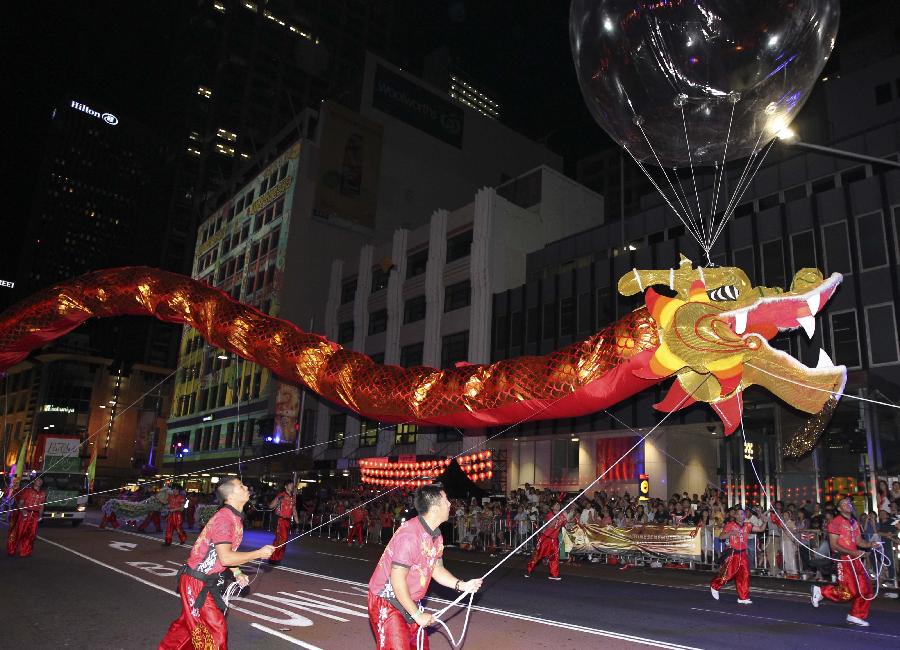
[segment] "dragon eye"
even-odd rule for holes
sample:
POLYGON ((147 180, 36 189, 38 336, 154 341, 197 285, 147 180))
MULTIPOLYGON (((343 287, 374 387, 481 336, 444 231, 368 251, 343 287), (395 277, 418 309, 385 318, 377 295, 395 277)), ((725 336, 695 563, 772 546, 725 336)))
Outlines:
POLYGON ((711 290, 707 292, 709 299, 715 301, 732 301, 737 299, 739 295, 737 287, 730 285, 727 285, 711 290))

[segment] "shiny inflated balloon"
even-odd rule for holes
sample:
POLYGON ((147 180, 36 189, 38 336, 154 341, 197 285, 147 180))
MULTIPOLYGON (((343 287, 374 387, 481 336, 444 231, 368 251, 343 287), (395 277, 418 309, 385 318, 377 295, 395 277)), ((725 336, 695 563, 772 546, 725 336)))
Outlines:
POLYGON ((591 114, 613 139, 639 160, 668 168, 719 163, 748 156, 786 128, 801 109, 832 50, 839 22, 839 0, 572 0, 570 11, 570 40, 579 83, 591 114))

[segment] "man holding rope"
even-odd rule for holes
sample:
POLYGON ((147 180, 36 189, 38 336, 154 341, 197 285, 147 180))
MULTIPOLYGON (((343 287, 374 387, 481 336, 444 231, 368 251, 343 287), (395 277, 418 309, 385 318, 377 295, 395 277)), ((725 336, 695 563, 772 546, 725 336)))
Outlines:
POLYGON ((283 560, 285 550, 284 545, 288 538, 292 522, 299 521, 296 503, 295 485, 292 479, 284 483, 283 490, 269 503, 269 507, 277 518, 275 537, 273 545, 277 548, 269 560, 270 564, 277 565, 283 560))
POLYGON ((227 649, 227 626, 224 615, 226 607, 219 588, 225 583, 222 574, 229 567, 240 587, 246 587, 249 581, 238 567, 246 562, 269 558, 275 549, 270 544, 253 551, 237 552, 243 537, 243 519, 242 510, 249 498, 249 489, 236 477, 228 477, 217 486, 217 494, 224 504, 212 517, 203 529, 193 546, 186 564, 179 571, 179 589, 182 605, 181 617, 173 621, 158 650, 179 650, 185 647, 227 649))
POLYGON ((872 549, 880 543, 863 540, 858 523, 854 517, 854 507, 851 498, 843 498, 838 505, 838 513, 827 527, 831 551, 840 554, 837 564, 838 584, 823 587, 813 586, 811 599, 813 607, 817 607, 823 598, 837 602, 854 601, 846 620, 851 624, 866 627, 870 604, 873 597, 869 576, 862 562, 863 553, 858 549, 872 549))
POLYGON ((559 562, 560 558, 559 537, 560 530, 568 523, 565 514, 558 514, 560 510, 560 502, 556 501, 544 519, 550 524, 540 533, 538 544, 527 566, 525 577, 530 578, 535 567, 545 558, 549 558, 549 580, 561 581, 559 574, 559 562))
POLYGON ((11 556, 29 557, 32 553, 38 525, 43 513, 46 493, 41 490, 44 481, 38 476, 29 485, 20 491, 13 503, 18 509, 11 513, 9 522, 7 544, 7 553, 11 556))
MULTIPOLYGON (((416 648, 416 637, 419 629, 432 625, 432 615, 426 612, 419 601, 426 595, 432 577, 441 585, 462 592, 475 592, 481 587, 482 579, 475 579, 464 582, 458 579, 445 568, 442 561, 443 541, 438 527, 449 519, 450 503, 440 483, 419 487, 415 493, 414 505, 419 515, 404 522, 394 534, 382 555, 368 585, 368 609, 370 622, 378 650, 410 650, 416 648)), ((428 650, 428 638, 425 634, 423 650, 428 650)))

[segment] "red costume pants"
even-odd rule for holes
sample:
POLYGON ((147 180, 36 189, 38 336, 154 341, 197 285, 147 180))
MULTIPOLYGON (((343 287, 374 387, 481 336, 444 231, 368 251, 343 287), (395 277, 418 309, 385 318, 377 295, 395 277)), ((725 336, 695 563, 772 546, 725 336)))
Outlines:
POLYGON ((357 539, 361 546, 364 543, 363 536, 364 527, 362 523, 355 523, 351 525, 349 534, 348 539, 348 545, 352 545, 353 541, 357 539))
MULTIPOLYGON (((368 592, 368 609, 370 624, 375 637, 377 650, 416 650, 417 636, 419 625, 415 623, 407 623, 401 612, 394 607, 386 599, 368 592)), ((423 650, 429 650, 429 643, 428 634, 425 630, 423 650)))
POLYGON ((286 542, 288 538, 290 530, 290 519, 278 516, 277 520, 274 543, 273 544, 277 548, 270 557, 270 561, 280 561, 283 559, 285 552, 285 546, 279 546, 286 542))
POLYGON ((182 544, 186 541, 187 537, 182 525, 183 516, 183 512, 170 512, 168 516, 167 527, 165 534, 165 543, 170 544, 173 538, 173 533, 177 533, 179 539, 182 544))
POLYGON ((102 518, 101 522, 99 526, 100 529, 105 529, 108 523, 114 529, 119 529, 119 524, 115 512, 112 512, 108 515, 104 514, 102 518))
POLYGON ((549 568, 550 576, 555 577, 559 577, 559 547, 558 536, 552 537, 541 536, 532 557, 527 566, 527 571, 530 575, 538 563, 545 558, 549 558, 549 568))
POLYGON ((151 511, 137 529, 140 531, 144 531, 151 523, 155 526, 156 530, 153 532, 158 532, 162 530, 160 515, 159 511, 151 511))
POLYGON ((731 553, 722 566, 717 576, 711 581, 710 586, 717 591, 721 589, 730 580, 734 579, 737 594, 739 599, 744 600, 749 598, 750 577, 747 550, 735 551, 731 553))
POLYGON ((7 547, 7 553, 12 556, 18 555, 21 557, 27 557, 31 555, 37 531, 38 521, 38 517, 37 513, 26 511, 19 511, 15 516, 15 523, 11 522, 8 530, 7 547))
POLYGON ((187 575, 181 575, 179 584, 182 606, 182 612, 179 618, 172 622, 166 635, 159 645, 159 650, 192 650, 197 648, 221 650, 227 650, 227 626, 224 615, 218 608, 211 594, 207 596, 197 617, 192 612, 196 598, 205 585, 201 581, 187 575))
MULTIPOLYGON (((838 583, 822 587, 821 592, 823 597, 829 600, 842 603, 852 601, 850 615, 865 620, 868 616, 870 601, 872 597, 872 590, 868 574, 860 559, 854 559, 850 561, 841 561, 836 563, 838 583)), ((842 555, 840 560, 850 560, 849 556, 842 555)))

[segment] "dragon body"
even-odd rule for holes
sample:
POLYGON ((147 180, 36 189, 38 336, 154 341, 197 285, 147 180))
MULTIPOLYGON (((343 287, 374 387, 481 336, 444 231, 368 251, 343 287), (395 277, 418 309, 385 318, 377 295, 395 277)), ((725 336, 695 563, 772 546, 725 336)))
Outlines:
POLYGON ((736 429, 740 416, 742 390, 757 383, 798 409, 819 414, 842 391, 847 371, 829 364, 813 370, 767 344, 779 330, 806 327, 841 282, 838 274, 826 280, 814 268, 800 271, 789 290, 752 287, 739 268, 696 269, 684 258, 679 269, 634 272, 621 278, 618 289, 627 296, 645 290, 646 304, 586 339, 544 356, 524 356, 488 364, 458 364, 454 368, 404 367, 376 364, 372 359, 235 300, 223 292, 197 280, 157 269, 132 267, 95 271, 42 291, 0 314, 0 370, 25 359, 29 352, 70 331, 89 319, 138 314, 194 327, 210 346, 222 348, 266 367, 283 380, 304 385, 323 398, 375 421, 470 428, 511 424, 527 420, 576 417, 605 409, 671 377, 676 379, 666 398, 655 407, 668 412, 704 400, 720 415, 729 434, 736 429), (669 286, 674 296, 661 295, 653 285, 669 286))

